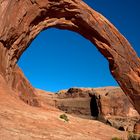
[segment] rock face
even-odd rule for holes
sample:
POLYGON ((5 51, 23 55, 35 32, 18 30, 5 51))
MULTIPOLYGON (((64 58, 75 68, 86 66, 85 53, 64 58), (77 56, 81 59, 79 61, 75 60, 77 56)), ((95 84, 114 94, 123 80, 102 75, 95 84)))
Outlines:
POLYGON ((55 106, 64 111, 71 114, 77 115, 81 117, 88 118, 95 118, 108 124, 118 129, 123 130, 130 131, 134 131, 134 125, 136 124, 140 117, 138 113, 130 102, 127 97, 120 88, 116 87, 107 87, 103 88, 71 88, 67 90, 62 90, 57 93, 58 99, 54 99, 56 100, 55 106))
POLYGON ((19 94, 9 88, 6 83, 2 76, 0 74, 0 140, 93 140, 91 139, 98 140, 111 140, 113 136, 114 137, 118 137, 123 138, 126 140, 126 133, 113 128, 95 120, 88 120, 66 114, 69 118, 69 122, 64 122, 64 121, 60 119, 60 115, 64 113, 54 107, 50 107, 53 105, 51 103, 47 104, 49 99, 50 100, 51 100, 50 95, 51 97, 50 93, 44 95, 44 93, 40 92, 39 97, 37 95, 38 100, 42 103, 44 102, 44 99, 46 99, 46 104, 42 104, 42 106, 38 107, 36 107, 30 106, 21 101, 18 96, 15 95, 19 94), (42 97, 43 95, 43 99, 42 101, 42 97))
POLYGON ((140 120, 135 124, 134 128, 134 132, 137 134, 140 134, 140 120))
MULTIPOLYGON (((30 0, 21 1, 9 0, 0 0, 0 63, 0 72, 4 77, 10 85, 12 85, 13 79, 14 74, 13 74, 16 63, 22 54, 26 49, 34 38, 43 30, 52 27, 71 30, 79 33, 92 42, 105 57, 109 61, 110 70, 112 74, 117 81, 124 92, 128 95, 136 109, 140 114, 140 60, 135 52, 129 43, 119 32, 107 19, 97 12, 86 5, 83 1, 79 0, 34 0, 36 1, 30 0)), ((27 89, 26 93, 29 94, 30 89, 27 89)), ((21 88, 20 89, 21 94, 23 94, 21 88)))
POLYGON ((35 90, 29 82, 25 77, 23 73, 17 65, 16 65, 13 72, 13 76, 11 77, 12 79, 11 78, 12 84, 12 89, 16 91, 17 94, 18 92, 18 95, 22 101, 23 100, 26 103, 32 106, 40 106, 40 105, 37 98, 35 94, 35 90))
MULTIPOLYGON (((127 97, 122 90, 118 87, 106 87, 102 88, 71 88, 67 90, 63 90, 58 92, 57 95, 59 100, 59 104, 61 107, 61 100, 63 104, 62 107, 67 105, 68 104, 69 104, 69 110, 66 110, 69 112, 73 107, 73 105, 75 109, 77 108, 77 115, 80 110, 80 108, 78 109, 78 103, 81 101, 80 105, 79 106, 85 108, 85 110, 87 111, 83 112, 83 114, 92 115, 92 108, 91 107, 95 105, 96 106, 94 109, 96 110, 96 107, 98 108, 98 115, 102 114, 101 115, 106 117, 109 116, 125 116, 131 117, 138 116, 138 114, 136 110, 135 110, 133 106, 130 102, 127 97), (84 101, 86 105, 85 106, 83 105, 84 101), (76 105, 72 104, 73 101, 75 104, 76 105), (92 104, 92 102, 95 102, 95 104, 92 104), (75 102, 78 101, 80 101, 79 102, 75 102), (68 103, 69 101, 70 103, 68 103), (64 103, 65 102, 67 103, 64 103)), ((76 111, 76 110, 74 111, 75 113, 76 111)), ((82 111, 81 113, 82 115, 82 111)))

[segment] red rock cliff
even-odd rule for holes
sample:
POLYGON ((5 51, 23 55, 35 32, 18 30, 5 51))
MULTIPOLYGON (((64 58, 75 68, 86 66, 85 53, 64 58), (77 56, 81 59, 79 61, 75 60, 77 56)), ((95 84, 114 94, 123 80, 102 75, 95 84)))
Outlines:
MULTIPOLYGON (((109 62, 110 70, 112 74, 119 84, 123 90, 129 97, 131 101, 140 114, 140 61, 135 52, 127 40, 119 32, 107 19, 80 0, 26 0, 22 1, 8 0, 0 0, 0 63, 0 72, 5 78, 10 85, 12 85, 14 73, 13 72, 15 68, 16 63, 22 54, 26 49, 39 32, 45 29, 52 27, 71 30, 79 33, 92 42, 105 57, 109 62)), ((29 90, 27 89, 27 95, 29 90)))

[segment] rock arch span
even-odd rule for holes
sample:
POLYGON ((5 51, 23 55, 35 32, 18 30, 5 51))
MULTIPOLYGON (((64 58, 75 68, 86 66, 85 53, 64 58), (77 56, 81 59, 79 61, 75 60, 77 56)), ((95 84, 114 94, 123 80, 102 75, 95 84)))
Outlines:
MULTIPOLYGON (((92 9, 81 0, 23 0, 25 1, 17 0, 0 0, 0 63, 0 72, 6 79, 10 86, 14 85, 16 75, 14 73, 17 68, 16 64, 19 58, 29 45, 32 40, 36 37, 38 33, 45 29, 52 27, 63 29, 71 30, 79 33, 92 42, 104 56, 108 60, 111 73, 115 79, 116 79, 120 86, 128 96, 135 107, 140 114, 140 60, 135 52, 129 43, 109 21, 99 13, 92 9)), ((24 86, 20 86, 24 83, 20 82, 18 86, 18 91, 22 90, 24 86)), ((33 89, 30 86, 23 90, 28 92, 33 89)))

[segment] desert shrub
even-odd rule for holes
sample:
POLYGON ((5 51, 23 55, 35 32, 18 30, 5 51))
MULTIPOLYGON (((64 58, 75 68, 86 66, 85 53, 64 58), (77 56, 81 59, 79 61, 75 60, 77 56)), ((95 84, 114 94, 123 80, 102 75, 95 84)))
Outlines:
POLYGON ((140 140, 140 135, 132 133, 131 132, 128 136, 128 140, 140 140))
POLYGON ((122 139, 117 137, 113 137, 112 140, 122 140, 122 139))
POLYGON ((61 113, 60 118, 68 122, 69 120, 66 114, 62 114, 61 113))

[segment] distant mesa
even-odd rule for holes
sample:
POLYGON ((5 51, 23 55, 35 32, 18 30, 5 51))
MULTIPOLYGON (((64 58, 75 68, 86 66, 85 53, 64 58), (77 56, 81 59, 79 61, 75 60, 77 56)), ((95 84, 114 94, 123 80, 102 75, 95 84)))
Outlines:
POLYGON ((103 88, 71 88, 67 90, 64 90, 60 91, 56 94, 55 103, 55 107, 59 108, 59 109, 64 111, 64 112, 78 116, 82 118, 89 119, 95 119, 110 125, 122 131, 127 131, 132 132, 134 131, 134 127, 140 118, 139 114, 138 113, 130 102, 127 97, 122 90, 118 87, 105 87, 103 88))

